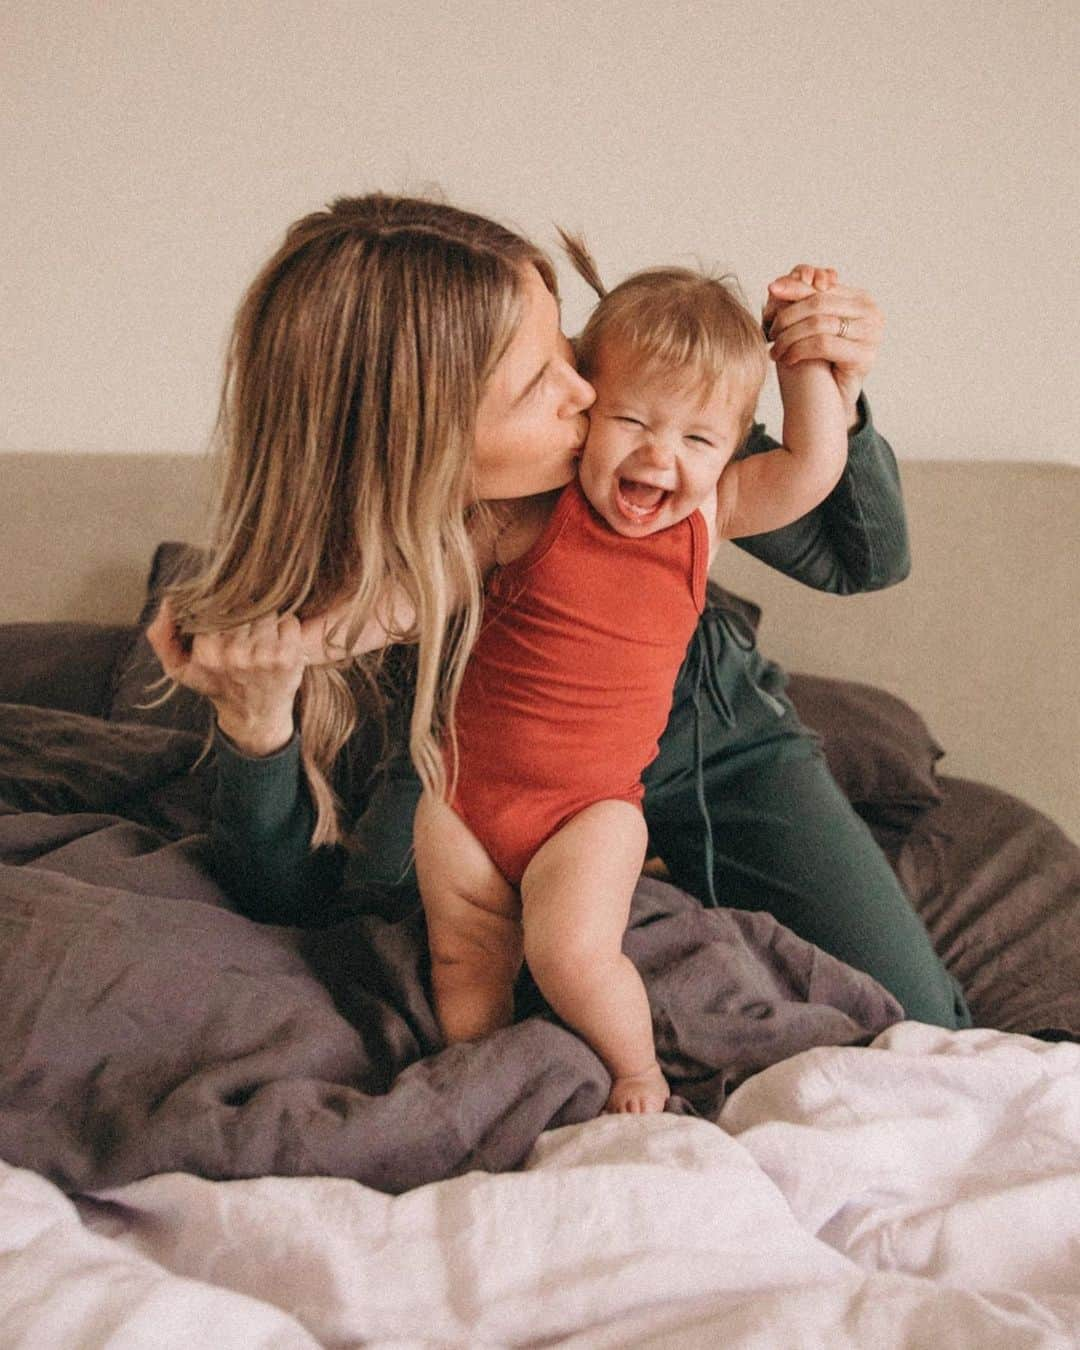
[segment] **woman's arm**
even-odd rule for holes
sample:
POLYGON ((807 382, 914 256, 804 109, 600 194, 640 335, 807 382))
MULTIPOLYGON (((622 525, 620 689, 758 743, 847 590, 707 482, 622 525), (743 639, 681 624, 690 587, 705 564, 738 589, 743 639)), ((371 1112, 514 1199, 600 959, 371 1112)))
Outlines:
POLYGON ((218 731, 215 742, 217 775, 210 829, 211 865, 240 912, 257 921, 291 925, 311 922, 340 883, 346 853, 339 847, 310 848, 315 813, 301 767, 299 735, 294 734, 284 747, 267 756, 245 755, 218 731))
MULTIPOLYGON (((203 634, 186 644, 177 628, 169 598, 165 598, 147 635, 167 675, 208 698, 216 710, 217 781, 210 824, 212 866, 241 913, 262 921, 287 924, 312 922, 339 884, 344 864, 344 849, 310 847, 315 814, 301 762, 299 738, 294 725, 294 700, 306 663, 339 656, 332 643, 341 614, 336 611, 302 623, 294 616, 269 616, 224 632, 203 634)), ((386 629, 379 623, 366 627, 357 649, 370 637, 384 643, 386 629)))
MULTIPOLYGON (((861 395, 857 406, 862 420, 848 434, 848 463, 837 486, 819 506, 794 523, 769 533, 740 538, 734 542, 753 556, 814 589, 845 595, 882 589, 902 581, 911 570, 907 526, 895 456, 887 441, 875 430, 866 398, 861 395)), ((777 444, 760 424, 753 425, 744 454, 750 455, 773 449, 777 444)))

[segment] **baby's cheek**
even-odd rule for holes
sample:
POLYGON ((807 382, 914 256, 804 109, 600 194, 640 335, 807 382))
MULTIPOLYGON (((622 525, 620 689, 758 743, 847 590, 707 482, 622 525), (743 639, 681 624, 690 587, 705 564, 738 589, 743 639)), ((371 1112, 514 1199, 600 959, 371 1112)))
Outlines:
POLYGON ((599 443, 600 439, 591 432, 582 450, 578 466, 578 476, 581 487, 586 497, 595 505, 601 481, 605 476, 605 458, 601 451, 599 443))
POLYGON ((590 421, 585 441, 580 454, 581 467, 588 467, 591 471, 598 465, 602 457, 603 445, 603 436, 601 431, 595 423, 590 421))

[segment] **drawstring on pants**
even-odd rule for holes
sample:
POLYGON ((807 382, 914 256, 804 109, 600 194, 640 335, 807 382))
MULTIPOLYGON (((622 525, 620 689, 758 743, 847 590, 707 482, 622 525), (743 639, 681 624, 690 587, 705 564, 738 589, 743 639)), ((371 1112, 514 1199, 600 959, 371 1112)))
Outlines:
POLYGON ((692 682, 694 713, 694 773, 696 798, 703 826, 705 871, 709 906, 717 907, 719 903, 715 889, 715 848, 712 824, 705 792, 704 765, 704 700, 708 699, 728 728, 734 728, 736 723, 735 711, 720 679, 719 673, 725 635, 741 649, 747 652, 753 648, 755 640, 753 632, 738 615, 725 613, 716 608, 706 611, 693 636, 688 655, 692 682))

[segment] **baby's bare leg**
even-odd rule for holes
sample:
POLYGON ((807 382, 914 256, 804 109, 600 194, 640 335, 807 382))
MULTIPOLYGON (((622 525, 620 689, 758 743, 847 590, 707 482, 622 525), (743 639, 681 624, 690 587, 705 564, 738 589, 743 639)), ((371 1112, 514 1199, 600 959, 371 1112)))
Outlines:
POLYGON ((645 856, 647 833, 642 813, 627 802, 603 801, 584 809, 540 848, 525 871, 521 885, 526 959, 538 986, 559 1016, 583 1035, 605 1063, 614 1079, 606 1110, 634 1112, 660 1111, 670 1092, 656 1061, 651 1016, 645 988, 634 965, 621 953, 632 893, 645 856))
POLYGON ((464 821, 449 805, 425 793, 415 813, 414 836, 416 870, 427 923, 436 1013, 447 1044, 475 1039, 512 1023, 513 987, 522 962, 523 949, 519 898, 464 821))

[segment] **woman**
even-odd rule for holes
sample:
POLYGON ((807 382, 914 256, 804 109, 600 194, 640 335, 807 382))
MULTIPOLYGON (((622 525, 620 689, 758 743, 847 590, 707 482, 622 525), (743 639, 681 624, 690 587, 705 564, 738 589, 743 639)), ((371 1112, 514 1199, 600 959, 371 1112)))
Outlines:
MULTIPOLYGON (((494 542, 532 498, 570 479, 594 393, 579 376, 560 328, 552 265, 537 248, 492 221, 437 203, 377 195, 341 201, 298 222, 251 287, 236 318, 219 417, 225 468, 212 562, 201 576, 174 589, 149 633, 167 675, 211 698, 217 713, 218 784, 212 840, 218 867, 238 906, 253 917, 280 922, 323 922, 343 893, 391 908, 415 902, 408 869, 413 815, 421 781, 439 791, 445 782, 439 748, 478 622, 481 592, 474 550, 494 542), (369 792, 343 751, 360 717, 362 731, 376 724, 388 672, 411 666, 408 693, 390 706, 390 767, 369 792), (387 638, 415 644, 414 660, 377 655, 387 638), (345 816, 360 813, 347 851, 334 781, 346 796, 345 816), (366 662, 326 659, 371 650, 366 662)), ((970 1024, 963 1002, 879 850, 828 774, 816 740, 800 726, 777 667, 761 659, 737 617, 715 606, 703 618, 684 665, 658 757, 647 770, 644 808, 652 844, 680 886, 728 905, 769 910, 795 932, 880 980, 913 1018, 948 1026, 970 1024)), ((739 541, 753 555, 816 588, 844 593, 890 585, 907 574, 906 532, 893 452, 872 428, 860 385, 876 354, 882 321, 869 296, 845 287, 816 292, 797 271, 772 283, 765 314, 777 360, 827 359, 850 412, 849 461, 843 479, 823 505, 786 529, 739 541)), ((755 425, 744 453, 776 445, 755 425)))

